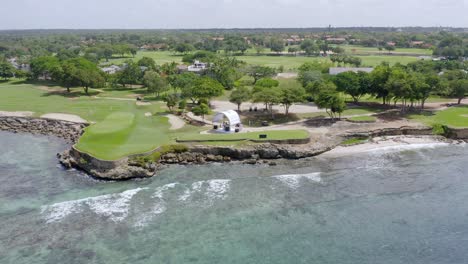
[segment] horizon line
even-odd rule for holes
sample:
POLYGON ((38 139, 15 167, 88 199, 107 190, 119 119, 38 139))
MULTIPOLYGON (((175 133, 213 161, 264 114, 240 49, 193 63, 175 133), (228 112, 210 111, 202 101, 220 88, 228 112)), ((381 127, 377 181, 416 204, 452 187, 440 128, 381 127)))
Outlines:
POLYGON ((24 31, 47 30, 162 30, 167 30, 165 31, 174 30, 237 30, 249 30, 282 29, 330 29, 328 28, 337 29, 363 29, 367 28, 386 29, 404 29, 413 28, 432 29, 436 28, 447 29, 461 29, 468 30, 468 26, 420 26, 414 25, 416 26, 351 26, 311 27, 211 27, 189 28, 128 28, 32 28, 10 29, 0 29, 0 31, 24 31))

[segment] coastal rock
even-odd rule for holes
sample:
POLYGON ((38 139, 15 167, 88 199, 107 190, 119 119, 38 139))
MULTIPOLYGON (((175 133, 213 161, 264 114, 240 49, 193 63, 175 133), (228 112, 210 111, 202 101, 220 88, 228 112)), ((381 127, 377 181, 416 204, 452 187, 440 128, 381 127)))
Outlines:
POLYGON ((83 132, 83 130, 88 124, 75 123, 71 122, 58 120, 37 118, 27 117, 0 117, 0 130, 7 131, 14 133, 26 133, 48 135, 55 136, 63 139, 72 144, 76 143, 83 132))

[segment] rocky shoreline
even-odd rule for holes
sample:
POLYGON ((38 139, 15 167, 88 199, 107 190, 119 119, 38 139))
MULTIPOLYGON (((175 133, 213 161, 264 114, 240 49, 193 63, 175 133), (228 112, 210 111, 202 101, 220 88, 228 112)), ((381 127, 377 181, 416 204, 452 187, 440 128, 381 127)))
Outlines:
MULTIPOLYGON (((243 147, 230 147, 195 145, 184 145, 184 151, 178 151, 158 153, 162 148, 143 154, 136 155, 113 161, 101 160, 78 150, 73 146, 63 153, 56 154, 60 163, 66 168, 75 168, 83 171, 96 178, 107 180, 126 180, 136 178, 145 178, 154 176, 162 166, 173 164, 180 164, 184 165, 195 164, 238 162, 255 165, 260 164, 277 165, 275 160, 282 159, 296 160, 316 156, 334 149, 346 138, 359 137, 375 138, 376 137, 409 135, 414 136, 427 136, 432 135, 432 129, 427 127, 401 127, 349 133, 345 133, 338 135, 330 135, 324 138, 315 140, 307 144, 298 145, 278 144, 268 143, 243 147), (160 154, 157 161, 151 160, 141 162, 141 157, 150 156, 156 153, 160 154)), ((55 136, 64 139, 67 143, 75 144, 83 133, 83 129, 89 124, 76 123, 52 119, 25 117, 0 117, 0 130, 9 131, 15 133, 29 133, 55 136)), ((461 139, 468 138, 467 130, 457 130, 452 134, 461 139)))
POLYGON ((89 125, 85 123, 77 123, 53 119, 42 118, 26 117, 10 117, 0 116, 0 131, 6 131, 14 133, 26 133, 55 136, 59 138, 64 139, 67 143, 71 144, 75 144, 83 133, 85 128, 89 125))

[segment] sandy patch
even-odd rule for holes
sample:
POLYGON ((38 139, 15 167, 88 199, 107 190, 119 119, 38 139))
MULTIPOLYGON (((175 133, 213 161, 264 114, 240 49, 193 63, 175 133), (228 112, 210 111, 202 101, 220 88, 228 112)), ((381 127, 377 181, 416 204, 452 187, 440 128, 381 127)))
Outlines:
POLYGON ((296 78, 298 77, 298 73, 278 73, 276 77, 278 78, 276 79, 291 79, 296 78))
POLYGON ((0 117, 29 117, 33 115, 34 113, 35 112, 23 111, 18 111, 12 112, 4 111, 0 111, 0 117))
POLYGON ((87 121, 76 115, 67 114, 57 113, 51 113, 43 115, 42 114, 41 118, 46 118, 51 119, 60 120, 78 123, 87 123, 87 121))
POLYGON ((185 121, 180 118, 180 117, 170 114, 166 115, 166 117, 168 117, 170 125, 171 125, 170 130, 176 130, 181 128, 185 126, 185 121))

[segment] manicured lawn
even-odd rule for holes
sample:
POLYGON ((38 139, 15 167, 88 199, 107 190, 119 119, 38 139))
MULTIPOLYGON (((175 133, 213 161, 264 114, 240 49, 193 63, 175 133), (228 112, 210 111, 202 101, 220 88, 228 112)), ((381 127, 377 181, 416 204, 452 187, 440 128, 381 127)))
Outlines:
POLYGON ((418 120, 428 125, 439 124, 445 125, 457 128, 464 128, 468 127, 468 106, 461 106, 457 107, 453 107, 446 110, 435 112, 437 113, 428 113, 417 115, 410 115, 409 117, 412 119, 418 120))
POLYGON ((169 51, 139 51, 133 59, 133 57, 123 58, 118 58, 110 59, 109 62, 103 61, 100 63, 108 65, 113 64, 121 64, 130 59, 133 60, 138 60, 144 57, 149 57, 155 60, 157 64, 161 65, 162 64, 166 63, 175 62, 181 63, 182 61, 182 57, 184 56, 179 55, 175 55, 173 52, 169 51))
POLYGON ((60 94, 51 94, 46 91, 38 89, 39 86, 32 84, 14 85, 10 83, 0 83, 0 111, 33 111, 37 117, 46 113, 65 113, 78 115, 89 121, 97 123, 88 128, 78 144, 79 149, 106 160, 118 159, 130 154, 145 152, 162 145, 174 142, 169 133, 169 125, 166 117, 160 116, 145 117, 145 112, 155 113, 162 112, 162 103, 157 102, 147 106, 137 106, 134 101, 99 99, 78 94, 74 97, 66 97, 60 94))
POLYGON ((80 150, 84 151, 97 157, 106 160, 113 160, 121 158, 128 155, 146 152, 171 142, 169 135, 167 117, 159 116, 146 117, 142 115, 134 115, 131 113, 112 113, 103 121, 87 128, 84 135, 80 139, 76 147, 80 150))
POLYGON ((351 138, 349 139, 348 139, 342 142, 341 144, 345 146, 353 145, 358 144, 364 143, 368 141, 368 139, 362 138, 351 138))
MULTIPOLYGON (((378 48, 372 47, 366 47, 354 45, 344 45, 340 46, 340 47, 344 48, 346 53, 351 54, 369 54, 379 53, 383 55, 389 54, 387 53, 389 52, 385 50, 379 51, 378 48)), ((391 52, 391 53, 396 54, 402 53, 403 54, 409 54, 428 55, 432 55, 432 50, 428 49, 412 48, 396 48, 396 50, 392 51, 391 52)))
MULTIPOLYGON (((303 64, 307 62, 316 61, 329 61, 329 58, 320 57, 288 56, 268 56, 264 55, 260 56, 254 56, 238 56, 237 58, 244 61, 249 64, 262 65, 273 67, 277 67, 281 66, 285 67, 285 71, 295 70, 303 64)), ((373 67, 378 65, 385 61, 392 65, 398 63, 405 64, 419 60, 420 59, 416 57, 406 56, 398 56, 376 55, 370 55, 366 56, 359 56, 362 60, 362 66, 369 66, 373 67)))
POLYGON ((267 135, 267 138, 264 140, 278 140, 297 139, 301 139, 308 138, 309 136, 308 132, 304 130, 271 130, 273 131, 253 132, 244 133, 226 134, 203 134, 180 137, 181 140, 221 140, 219 141, 226 140, 242 140, 246 139, 261 140, 258 135, 267 135))
MULTIPOLYGON (((293 71, 306 62, 317 61, 329 61, 329 59, 324 57, 287 56, 277 56, 264 54, 260 55, 256 55, 254 51, 246 52, 246 55, 240 56, 236 56, 237 59, 242 60, 249 64, 270 66, 276 68, 280 66, 284 67, 286 71, 293 71)), ((170 62, 182 63, 182 55, 174 55, 173 52, 167 51, 140 51, 133 59, 132 57, 126 58, 118 58, 112 59, 107 62, 104 61, 100 63, 107 65, 112 64, 121 64, 130 59, 133 60, 138 60, 143 57, 149 57, 154 59, 158 65, 170 62)), ((410 56, 402 56, 394 55, 390 56, 385 54, 379 55, 372 54, 372 55, 357 56, 362 59, 363 66, 375 66, 384 61, 392 65, 396 63, 406 64, 420 59, 419 58, 410 56)))
POLYGON ((373 114, 378 113, 383 111, 381 109, 366 107, 352 107, 354 108, 349 108, 345 110, 342 114, 342 116, 347 116, 364 115, 373 114))

